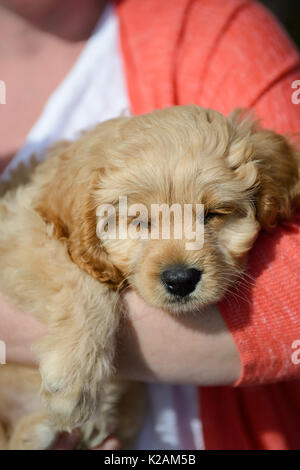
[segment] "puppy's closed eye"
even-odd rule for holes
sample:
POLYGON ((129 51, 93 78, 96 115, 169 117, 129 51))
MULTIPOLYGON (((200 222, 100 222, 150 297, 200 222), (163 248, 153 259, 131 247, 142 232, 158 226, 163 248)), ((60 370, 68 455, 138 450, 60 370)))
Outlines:
POLYGON ((210 221, 214 219, 221 219, 230 214, 234 211, 234 209, 230 207, 223 207, 219 208, 220 207, 212 209, 207 209, 205 210, 204 219, 204 224, 206 224, 210 221))
POLYGON ((204 224, 206 224, 212 219, 214 219, 224 214, 222 214, 215 212, 211 211, 207 211, 204 216, 204 224))

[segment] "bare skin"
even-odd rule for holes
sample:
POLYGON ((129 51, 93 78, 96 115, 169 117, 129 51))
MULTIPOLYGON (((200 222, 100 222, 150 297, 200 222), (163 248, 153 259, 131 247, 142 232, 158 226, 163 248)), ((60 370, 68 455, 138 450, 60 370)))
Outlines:
POLYGON ((0 107, 0 126, 1 130, 0 167, 0 172, 23 143, 29 131, 38 118, 48 97, 52 93, 69 71, 83 48, 101 13, 103 6, 101 1, 91 0, 84 2, 79 0, 60 2, 56 0, 43 0, 39 2, 15 0, 1 0, 0 5, 0 62, 1 78, 6 84, 6 105, 0 107), (31 23, 25 18, 32 17, 31 23))
MULTIPOLYGON (((41 0, 37 2, 33 0, 0 0, 0 79, 5 81, 7 89, 7 105, 0 105, 0 126, 1 130, 0 153, 0 171, 3 169, 24 141, 30 129, 38 118, 47 99, 71 68, 84 46, 86 41, 101 13, 103 2, 95 0, 67 0, 63 2, 56 0, 41 0)), ((221 385, 234 383, 240 375, 241 363, 236 345, 217 308, 213 306, 203 315, 189 315, 179 319, 146 305, 134 292, 127 292, 125 296, 127 311, 120 333, 118 359, 118 372, 121 377, 147 381, 160 381, 172 383, 185 383, 201 385, 221 385)), ((33 365, 37 365, 36 359, 31 351, 31 344, 44 333, 44 328, 33 319, 13 307, 9 300, 0 295, 0 336, 7 346, 7 361, 33 365)))
MULTIPOLYGON (((127 305, 127 310, 119 336, 118 361, 118 374, 123 378, 153 382, 183 383, 199 385, 229 385, 235 382, 239 376, 241 367, 238 351, 232 338, 216 306, 211 307, 203 315, 191 313, 180 319, 145 304, 134 291, 125 293, 125 301, 127 305)), ((45 333, 45 328, 33 318, 16 309, 9 300, 0 295, 0 314, 1 338, 7 345, 7 362, 20 363, 27 365, 37 365, 37 360, 31 350, 32 343, 45 333)))

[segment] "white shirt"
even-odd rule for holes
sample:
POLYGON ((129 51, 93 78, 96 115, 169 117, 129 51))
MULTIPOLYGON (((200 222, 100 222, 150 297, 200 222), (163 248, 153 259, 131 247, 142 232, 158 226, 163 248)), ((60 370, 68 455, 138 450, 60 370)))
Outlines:
MULTIPOLYGON (((119 42, 119 35, 118 18, 110 4, 106 9, 84 49, 68 75, 48 99, 40 117, 29 133, 24 145, 19 151, 4 172, 1 178, 8 178, 11 169, 15 167, 20 161, 26 162, 33 152, 39 158, 43 157, 44 150, 51 144, 61 139, 75 139, 81 130, 90 128, 100 122, 120 115, 129 111, 130 105, 127 93, 119 42)), ((197 387, 189 386, 174 386, 158 384, 148 384, 149 404, 145 421, 134 448, 147 450, 186 449, 200 449, 204 448, 197 387)))

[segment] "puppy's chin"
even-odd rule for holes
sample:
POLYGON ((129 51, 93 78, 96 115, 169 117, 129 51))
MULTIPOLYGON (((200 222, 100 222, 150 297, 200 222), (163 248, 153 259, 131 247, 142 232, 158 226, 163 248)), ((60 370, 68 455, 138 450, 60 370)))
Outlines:
POLYGON ((161 305, 159 307, 168 312, 174 315, 179 315, 191 312, 197 312, 204 311, 208 306, 213 304, 219 301, 222 297, 221 295, 219 296, 214 296, 211 300, 207 299, 200 299, 196 297, 191 296, 187 296, 187 298, 179 299, 175 299, 177 298, 167 300, 161 305))
POLYGON ((190 312, 198 312, 203 310, 207 307, 219 301, 224 296, 224 292, 217 289, 215 291, 205 292, 201 292, 201 289, 184 297, 170 295, 164 291, 164 289, 158 282, 157 287, 150 291, 144 288, 146 286, 136 285, 132 285, 132 286, 147 304, 177 316, 190 312))
POLYGON ((188 298, 181 299, 177 299, 175 298, 168 301, 162 306, 160 307, 162 308, 167 311, 167 312, 177 316, 182 314, 194 311, 198 311, 203 309, 208 306, 208 302, 201 303, 197 300, 196 299, 191 297, 186 297, 188 298))

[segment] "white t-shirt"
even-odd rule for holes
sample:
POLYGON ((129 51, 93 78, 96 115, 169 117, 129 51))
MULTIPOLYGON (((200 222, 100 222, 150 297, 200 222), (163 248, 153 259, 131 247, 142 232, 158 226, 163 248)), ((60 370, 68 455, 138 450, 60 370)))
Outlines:
MULTIPOLYGON (((37 157, 42 158, 44 150, 51 144, 60 139, 75 139, 81 130, 90 128, 102 121, 130 112, 130 105, 127 93, 119 42, 119 35, 118 18, 110 4, 106 9, 84 49, 68 75, 53 93, 48 100, 39 119, 29 133, 24 145, 16 155, 1 177, 8 178, 11 169, 21 161, 26 161, 33 152, 37 157)), ((145 421, 134 448, 147 450, 188 449, 204 449, 202 429, 200 418, 197 387, 189 386, 172 386, 164 384, 148 384, 149 404, 145 421)))

